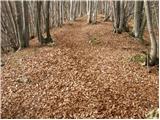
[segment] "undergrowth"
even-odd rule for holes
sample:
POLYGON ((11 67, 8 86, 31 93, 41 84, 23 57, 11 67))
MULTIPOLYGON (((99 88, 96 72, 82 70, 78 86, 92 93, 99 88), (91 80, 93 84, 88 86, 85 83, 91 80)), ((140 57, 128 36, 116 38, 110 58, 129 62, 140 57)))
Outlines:
POLYGON ((100 42, 100 40, 94 36, 91 36, 89 39, 89 43, 93 44, 94 45, 101 43, 100 42))
POLYGON ((141 54, 138 54, 136 55, 132 57, 131 57, 130 61, 140 63, 144 63, 146 59, 146 56, 141 54))

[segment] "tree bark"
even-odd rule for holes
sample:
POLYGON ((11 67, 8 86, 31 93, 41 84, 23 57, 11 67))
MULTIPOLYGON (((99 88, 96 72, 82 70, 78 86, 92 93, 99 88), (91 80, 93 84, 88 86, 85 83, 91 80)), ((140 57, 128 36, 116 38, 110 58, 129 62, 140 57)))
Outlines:
POLYGON ((150 2, 145 0, 144 1, 145 9, 147 21, 148 32, 149 32, 151 42, 150 57, 149 63, 150 65, 154 65, 156 63, 157 59, 157 46, 155 34, 153 30, 153 27, 151 15, 150 2))
POLYGON ((16 27, 16 23, 14 17, 12 13, 12 10, 10 9, 12 9, 10 5, 9 6, 9 2, 3 2, 7 4, 5 4, 7 14, 9 18, 9 20, 13 29, 12 29, 14 32, 15 40, 14 41, 18 40, 17 31, 16 27))
POLYGON ((143 5, 143 1, 135 1, 134 15, 134 24, 133 33, 134 37, 138 38, 140 32, 140 28, 142 19, 142 13, 143 5))
POLYGON ((27 48, 29 45, 29 24, 28 19, 29 15, 28 10, 28 1, 23 1, 23 39, 25 40, 26 46, 27 48))
POLYGON ((71 0, 70 1, 70 21, 73 21, 73 2, 75 1, 71 0))
POLYGON ((87 23, 89 23, 89 25, 92 21, 92 1, 88 1, 88 16, 87 23))
POLYGON ((113 1, 113 14, 114 20, 113 24, 114 30, 115 33, 119 33, 120 17, 120 1, 113 1))
POLYGON ((110 6, 109 1, 103 1, 105 2, 104 9, 104 15, 105 13, 104 21, 107 21, 109 18, 110 17, 109 12, 109 4, 110 6))
POLYGON ((49 12, 50 5, 50 1, 46 1, 46 27, 47 37, 44 42, 45 43, 53 42, 53 41, 50 34, 50 26, 48 25, 50 25, 49 12))
POLYGON ((43 44, 43 42, 42 42, 44 38, 43 38, 41 30, 41 8, 42 2, 41 1, 37 1, 37 27, 36 25, 37 31, 38 39, 41 44, 43 44))
POLYGON ((124 16, 125 18, 124 14, 125 16, 124 11, 124 1, 121 1, 120 4, 120 19, 119 28, 119 32, 125 31, 125 24, 124 26, 125 22, 124 16))
POLYGON ((23 17, 22 10, 22 2, 21 1, 17 1, 15 2, 16 6, 16 18, 17 22, 18 34, 19 43, 20 43, 19 49, 25 48, 26 46, 25 42, 23 38, 23 32, 22 34, 23 28, 23 24, 22 15, 23 17))
POLYGON ((97 18, 97 11, 98 5, 98 1, 94 1, 94 10, 92 16, 92 20, 93 18, 92 23, 95 24, 96 24, 97 20, 96 22, 97 18))
POLYGON ((144 13, 142 23, 141 23, 138 39, 139 37, 142 42, 143 42, 143 35, 147 21, 146 19, 146 15, 144 13))

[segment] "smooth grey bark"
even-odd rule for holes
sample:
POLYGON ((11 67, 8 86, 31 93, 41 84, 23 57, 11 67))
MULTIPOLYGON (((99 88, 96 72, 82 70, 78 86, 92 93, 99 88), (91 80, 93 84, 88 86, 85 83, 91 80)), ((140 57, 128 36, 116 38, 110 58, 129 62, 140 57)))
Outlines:
POLYGON ((48 25, 50 25, 49 12, 50 5, 50 1, 46 1, 46 27, 47 37, 44 42, 44 43, 53 42, 50 34, 50 26, 48 25))
POLYGON ((87 16, 88 14, 87 23, 91 24, 90 23, 94 24, 98 21, 96 20, 97 18, 97 13, 98 5, 98 1, 88 1, 88 9, 87 16))
POLYGON ((73 16, 73 20, 74 22, 76 18, 77 6, 77 1, 74 1, 73 11, 73 15, 72 18, 73 16))
POLYGON ((63 1, 59 1, 59 12, 60 20, 59 18, 60 24, 61 27, 63 23, 63 1))
POLYGON ((28 8, 29 6, 28 10, 29 8, 29 24, 30 22, 29 27, 29 31, 31 39, 35 37, 33 36, 35 36, 37 31, 36 22, 37 17, 36 14, 37 16, 36 12, 37 13, 36 9, 35 9, 37 4, 35 3, 37 2, 32 2, 34 1, 30 2, 29 3, 28 8))
POLYGON ((26 46, 25 42, 23 38, 23 31, 22 33, 23 29, 23 22, 22 15, 23 17, 22 10, 22 2, 21 1, 17 1, 15 2, 16 8, 16 16, 17 24, 18 32, 19 46, 20 44, 19 49, 25 48, 26 46))
POLYGON ((114 31, 115 33, 119 33, 120 17, 120 1, 113 1, 113 16, 114 20, 113 23, 114 31))
POLYGON ((151 42, 150 57, 149 63, 150 65, 154 65, 156 63, 157 59, 157 44, 155 34, 153 30, 152 18, 151 15, 150 2, 145 0, 144 0, 145 12, 146 12, 147 24, 148 30, 150 37, 151 42))
POLYGON ((0 16, 5 18, 4 22, 6 25, 5 24, 6 28, 5 26, 6 32, 2 32, 5 33, 7 32, 8 36, 9 36, 11 37, 7 37, 7 38, 11 44, 11 48, 14 49, 15 52, 18 48, 18 41, 17 43, 18 39, 16 28, 16 24, 13 20, 13 18, 10 8, 8 4, 8 2, 3 2, 2 5, 4 6, 3 9, 4 11, 5 9, 5 14, 4 15, 6 16, 0 16), (8 22, 6 22, 7 19, 8 22))
POLYGON ((97 11, 98 5, 98 1, 94 1, 94 10, 92 16, 92 22, 94 25, 97 21, 96 22, 97 16, 97 11))
POLYGON ((142 23, 141 23, 138 39, 139 37, 142 42, 143 42, 143 35, 147 21, 146 16, 144 13, 142 23))
POLYGON ((42 18, 42 26, 41 24, 42 28, 42 32, 43 34, 46 30, 46 7, 45 9, 46 5, 44 4, 48 1, 42 1, 42 5, 41 9, 43 10, 41 10, 42 16, 41 20, 42 18))
POLYGON ((37 19, 36 17, 37 21, 35 22, 37 22, 36 26, 37 30, 38 39, 41 44, 43 44, 43 39, 44 39, 42 35, 41 28, 41 10, 42 2, 41 1, 37 1, 37 19))
POLYGON ((83 10, 82 5, 83 1, 81 1, 79 0, 79 17, 83 16, 82 15, 82 8, 83 10))
POLYGON ((45 7, 46 11, 46 26, 47 38, 50 38, 49 23, 49 9, 50 1, 46 1, 46 9, 45 7))
POLYGON ((28 1, 23 1, 23 38, 26 44, 26 47, 30 46, 29 45, 29 23, 28 19, 29 15, 28 10, 28 1))
POLYGON ((89 0, 86 0, 86 9, 88 15, 89 7, 89 0))
MULTIPOLYGON (((156 5, 157 1, 156 1, 153 3, 154 7, 154 11, 155 17, 157 28, 158 30, 159 28, 159 14, 157 14, 157 9, 156 8, 157 6, 156 5)), ((159 9, 159 4, 158 7, 159 9)))
POLYGON ((104 13, 105 17, 104 15, 104 21, 107 21, 109 18, 110 17, 109 12, 109 4, 110 6, 109 1, 103 1, 105 2, 104 5, 105 3, 104 8, 104 13))
POLYGON ((119 28, 119 32, 125 31, 125 20, 124 16, 125 18, 124 7, 124 1, 121 1, 120 4, 120 19, 119 28))
POLYGON ((137 37, 138 38, 140 32, 140 28, 142 20, 142 15, 143 5, 143 1, 135 1, 134 15, 134 22, 133 33, 134 37, 137 37))
POLYGON ((74 1, 72 0, 70 0, 70 21, 73 21, 73 5, 74 1))
POLYGON ((87 23, 91 23, 92 21, 92 1, 88 1, 88 16, 87 23))
MULTIPOLYGON (((13 14, 12 14, 10 6, 8 2, 3 2, 7 4, 5 4, 6 10, 6 12, 8 16, 9 20, 9 22, 10 22, 13 29, 12 30, 14 31, 14 35, 15 39, 14 41, 18 40, 17 31, 16 27, 16 23, 13 19, 13 14)), ((15 47, 16 47, 16 46, 15 45, 15 47)))

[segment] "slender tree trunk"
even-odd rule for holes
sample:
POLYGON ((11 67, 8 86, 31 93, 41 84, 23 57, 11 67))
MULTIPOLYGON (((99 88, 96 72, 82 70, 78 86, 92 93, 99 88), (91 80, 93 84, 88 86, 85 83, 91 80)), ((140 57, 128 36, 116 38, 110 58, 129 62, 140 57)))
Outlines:
POLYGON ((50 5, 50 1, 46 1, 46 24, 47 38, 49 42, 51 39, 51 37, 49 29, 49 22, 50 24, 49 19, 49 11, 50 5))
POLYGON ((37 31, 38 39, 41 44, 43 44, 43 42, 42 42, 44 38, 43 38, 41 30, 41 8, 42 2, 41 1, 37 1, 37 19, 36 17, 37 21, 37 27, 36 25, 37 31))
POLYGON ((70 1, 70 21, 73 21, 73 2, 75 1, 71 0, 70 1))
POLYGON ((105 18, 104 16, 104 21, 107 21, 109 18, 109 13, 108 15, 109 11, 108 13, 109 9, 108 11, 109 6, 109 2, 108 1, 104 1, 105 3, 104 2, 105 5, 104 10, 105 18))
POLYGON ((142 41, 140 42, 143 42, 143 35, 146 25, 147 21, 146 16, 144 13, 142 23, 141 24, 138 38, 142 41))
POLYGON ((143 5, 143 1, 135 1, 134 15, 134 22, 133 35, 136 37, 140 36, 139 35, 140 29, 142 18, 142 13, 143 5))
MULTIPOLYGON (((156 2, 154 2, 154 10, 155 18, 158 31, 159 29, 159 19, 156 8, 156 2)), ((159 6, 158 5, 158 7, 159 7, 159 6)))
POLYGON ((22 15, 23 17, 22 10, 22 2, 21 1, 17 1, 15 2, 16 6, 16 18, 17 22, 18 34, 19 43, 20 43, 19 49, 25 48, 26 46, 25 42, 23 38, 23 32, 22 34, 23 28, 23 24, 22 15))
POLYGON ((125 24, 124 26, 125 22, 124 16, 125 18, 124 13, 124 1, 121 1, 120 4, 120 21, 119 28, 119 32, 125 31, 125 24))
POLYGON ((29 15, 28 10, 28 1, 23 1, 23 39, 24 39, 26 43, 26 47, 30 46, 29 45, 29 24, 28 19, 29 15))
MULTIPOLYGON (((6 7, 8 8, 8 12, 7 12, 10 17, 10 20, 12 21, 10 21, 12 24, 15 38, 15 41, 18 41, 18 37, 17 32, 16 23, 15 19, 13 15, 12 7, 10 2, 6 2, 6 7)), ((16 44, 14 47, 15 51, 17 48, 16 44)))
POLYGON ((96 24, 97 20, 96 22, 97 16, 97 11, 98 5, 98 1, 94 1, 94 10, 92 16, 92 20, 93 18, 92 23, 95 24, 96 24))
POLYGON ((92 1, 88 1, 88 16, 87 23, 91 23, 92 21, 92 1))
POLYGON ((83 16, 82 15, 82 5, 83 1, 79 1, 79 17, 83 16))
POLYGON ((59 9, 60 11, 59 10, 60 14, 60 26, 62 26, 63 22, 63 1, 58 1, 60 2, 59 5, 59 9))
POLYGON ((114 26, 114 31, 115 33, 119 33, 119 29, 120 19, 120 1, 113 1, 113 13, 114 21, 113 28, 114 26))
POLYGON ((73 16, 72 17, 74 18, 72 18, 74 22, 76 18, 77 6, 77 1, 74 1, 73 12, 73 16))
POLYGON ((46 1, 46 26, 47 38, 45 39, 45 43, 52 42, 53 42, 50 34, 50 30, 48 29, 50 29, 49 24, 50 22, 49 15, 50 1, 46 1))
POLYGON ((151 15, 150 2, 145 0, 144 1, 145 9, 147 21, 148 32, 149 32, 151 43, 150 55, 150 59, 149 63, 150 65, 154 65, 156 63, 157 57, 157 46, 155 34, 153 30, 153 27, 151 15))

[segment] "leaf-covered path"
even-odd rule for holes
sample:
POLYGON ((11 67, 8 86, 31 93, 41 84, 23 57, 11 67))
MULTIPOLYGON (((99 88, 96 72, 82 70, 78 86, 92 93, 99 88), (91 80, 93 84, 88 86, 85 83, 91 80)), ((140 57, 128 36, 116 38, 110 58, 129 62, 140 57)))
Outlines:
MULTIPOLYGON (((2 69, 1 83, 2 101, 2 118, 144 118, 146 113, 154 108, 158 107, 158 73, 154 72, 148 73, 146 68, 139 64, 130 60, 134 55, 142 53, 140 52, 146 49, 126 33, 120 34, 114 34, 112 31, 112 23, 108 22, 105 23, 100 21, 95 25, 90 25, 86 24, 86 18, 82 18, 73 23, 67 23, 62 27, 51 31, 56 39, 56 46, 50 46, 38 47, 34 45, 31 47, 5 57, 5 65, 2 69)), ((36 38, 31 41, 31 45, 37 42, 36 38)))

